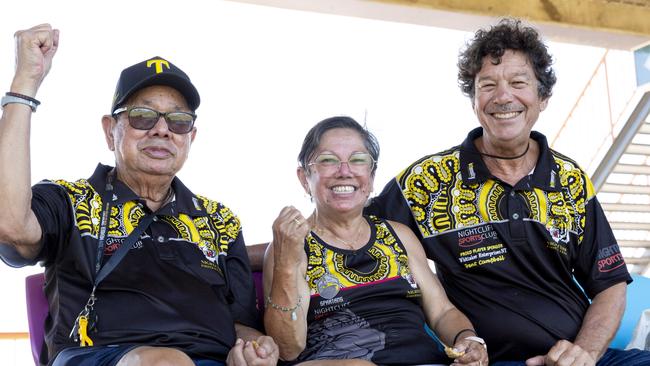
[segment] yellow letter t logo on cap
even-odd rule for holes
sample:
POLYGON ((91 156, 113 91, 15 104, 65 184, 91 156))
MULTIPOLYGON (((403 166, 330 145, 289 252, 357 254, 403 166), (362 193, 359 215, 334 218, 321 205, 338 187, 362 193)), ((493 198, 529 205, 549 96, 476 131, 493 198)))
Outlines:
POLYGON ((162 66, 164 65, 169 69, 170 67, 168 61, 161 59, 153 59, 147 61, 146 66, 149 68, 152 64, 155 65, 155 71, 157 74, 163 72, 162 66))

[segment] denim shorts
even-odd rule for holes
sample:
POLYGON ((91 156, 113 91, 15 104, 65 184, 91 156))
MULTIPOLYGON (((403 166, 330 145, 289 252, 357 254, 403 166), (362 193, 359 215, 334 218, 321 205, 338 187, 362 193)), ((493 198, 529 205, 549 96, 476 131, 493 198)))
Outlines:
MULTIPOLYGON (((60 352, 51 364, 51 366, 115 366, 125 354, 142 345, 107 345, 109 346, 86 347, 75 347, 67 348, 60 352)), ((225 364, 219 361, 203 359, 192 359, 196 366, 225 366, 225 364)))

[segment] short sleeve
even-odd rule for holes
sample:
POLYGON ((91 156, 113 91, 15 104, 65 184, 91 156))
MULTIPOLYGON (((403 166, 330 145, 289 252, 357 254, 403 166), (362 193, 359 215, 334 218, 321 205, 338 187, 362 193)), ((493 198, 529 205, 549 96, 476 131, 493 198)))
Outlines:
POLYGON ((32 260, 27 260, 23 258, 12 248, 4 245, 0 247, 0 257, 4 262, 13 267, 20 267, 28 265, 32 265, 40 261, 44 261, 44 264, 54 261, 57 252, 61 250, 62 244, 69 233, 71 222, 71 213, 69 200, 67 195, 63 188, 56 184, 48 181, 42 181, 32 187, 32 198, 31 207, 41 228, 43 247, 38 256, 32 260))
POLYGON ((252 277, 249 261, 242 232, 240 231, 236 239, 229 247, 226 259, 226 268, 228 286, 232 294, 233 298, 230 308, 234 321, 243 325, 258 329, 260 324, 255 303, 255 298, 254 283, 252 277))
POLYGON ((574 267, 574 275, 587 294, 592 299, 600 292, 620 282, 630 283, 632 280, 627 269, 623 256, 601 206, 595 195, 586 203, 586 216, 584 228, 584 234, 578 246, 574 267))

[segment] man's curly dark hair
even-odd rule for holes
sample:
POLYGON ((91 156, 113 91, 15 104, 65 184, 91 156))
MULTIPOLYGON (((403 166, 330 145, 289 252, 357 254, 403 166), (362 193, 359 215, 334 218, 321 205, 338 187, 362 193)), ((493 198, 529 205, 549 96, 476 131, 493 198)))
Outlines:
POLYGON ((468 42, 465 49, 460 52, 458 66, 458 81, 462 92, 473 100, 475 95, 475 77, 481 70, 484 57, 489 56, 495 65, 499 64, 506 50, 520 51, 526 55, 533 68, 536 77, 539 82, 538 89, 538 94, 541 99, 546 99, 551 96, 553 87, 556 81, 556 76, 551 66, 553 61, 546 46, 542 41, 537 31, 531 27, 523 25, 520 19, 504 18, 496 25, 487 30, 481 29, 476 32, 473 40, 468 42))

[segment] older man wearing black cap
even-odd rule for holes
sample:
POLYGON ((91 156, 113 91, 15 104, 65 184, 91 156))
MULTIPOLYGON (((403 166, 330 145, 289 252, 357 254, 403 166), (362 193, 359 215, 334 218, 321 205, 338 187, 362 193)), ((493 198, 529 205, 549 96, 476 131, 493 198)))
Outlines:
POLYGON ((176 176, 186 160, 196 133, 194 113, 200 102, 199 94, 186 74, 166 59, 155 57, 125 69, 119 78, 110 113, 101 119, 108 147, 115 153, 115 167, 99 165, 91 177, 74 182, 44 181, 30 188, 29 137, 30 118, 40 103, 34 97, 49 69, 58 45, 58 31, 46 24, 16 33, 17 46, 16 71, 10 91, 2 99, 3 114, 0 123, 0 256, 10 266, 24 266, 40 261, 45 265, 46 293, 50 307, 46 327, 47 354, 41 355, 41 363, 60 365, 275 365, 279 354, 274 341, 251 328, 256 324, 252 281, 239 220, 226 206, 190 192, 176 176))

